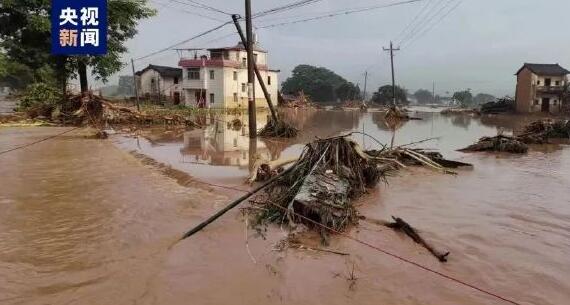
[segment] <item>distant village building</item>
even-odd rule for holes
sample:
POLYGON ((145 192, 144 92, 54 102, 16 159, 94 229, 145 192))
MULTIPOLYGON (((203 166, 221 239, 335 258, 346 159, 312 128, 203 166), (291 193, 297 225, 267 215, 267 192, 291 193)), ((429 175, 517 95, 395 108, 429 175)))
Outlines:
POLYGON ((182 69, 178 68, 154 65, 151 65, 136 73, 137 77, 139 91, 139 95, 146 98, 171 101, 176 105, 184 101, 181 93, 182 69))
POLYGON ((540 112, 553 113, 561 112, 562 107, 562 98, 565 87, 568 83, 568 77, 569 71, 557 64, 533 64, 525 63, 516 74, 517 78, 516 97, 516 111, 520 113, 540 112))
MULTIPOLYGON (((185 97, 185 105, 202 108, 247 108, 248 100, 248 93, 247 52, 242 43, 232 47, 208 49, 208 54, 201 55, 195 54, 193 58, 182 58, 178 64, 183 70, 183 89, 185 97)), ((273 104, 277 104, 278 92, 278 70, 268 69, 267 52, 256 45, 254 49, 254 58, 269 92, 273 104)), ((255 83, 256 107, 261 108, 268 107, 265 97, 257 79, 255 83)))

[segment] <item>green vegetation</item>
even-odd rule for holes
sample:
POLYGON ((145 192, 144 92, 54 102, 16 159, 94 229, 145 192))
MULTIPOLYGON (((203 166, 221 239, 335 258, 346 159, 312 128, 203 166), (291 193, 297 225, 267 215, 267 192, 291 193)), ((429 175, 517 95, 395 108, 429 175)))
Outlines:
POLYGON ((51 117, 52 112, 56 109, 61 102, 62 98, 61 92, 55 88, 55 87, 45 83, 35 83, 28 86, 22 98, 21 98, 18 110, 21 111, 26 111, 32 117, 40 116, 51 117))
POLYGON ((82 87, 86 88, 87 70, 79 68, 89 66, 94 77, 106 81, 108 77, 122 68, 121 55, 128 51, 124 43, 136 35, 138 21, 153 16, 156 12, 147 5, 147 0, 108 0, 108 53, 104 56, 78 56, 72 57, 50 55, 50 38, 51 32, 49 19, 51 7, 51 0, 0 0, 0 54, 2 54, 3 67, 0 71, 5 81, 17 88, 23 88, 29 84, 37 82, 54 83, 58 75, 58 83, 62 84, 70 77, 76 77, 79 70, 84 73, 81 78, 85 80, 82 87))
POLYGON ((469 107, 473 105, 473 96, 470 90, 469 89, 467 90, 455 92, 452 97, 457 100, 461 105, 463 107, 469 107))
POLYGON ((486 103, 491 102, 496 100, 496 97, 492 95, 484 93, 478 93, 473 99, 474 104, 479 105, 485 104, 486 103))
POLYGON ((337 101, 339 99, 343 101, 360 98, 360 89, 356 86, 330 70, 322 67, 318 67, 307 65, 298 65, 292 72, 292 76, 287 79, 283 84, 282 91, 286 94, 296 94, 301 91, 310 97, 312 101, 320 103, 337 101))
POLYGON ((414 96, 417 100, 419 104, 427 104, 434 103, 435 101, 435 99, 433 95, 429 90, 423 89, 418 89, 414 94, 414 96))
MULTIPOLYGON (((380 87, 376 93, 375 91, 372 98, 372 102, 382 105, 391 105, 393 100, 393 90, 392 85, 385 85, 380 87)), ((400 105, 404 105, 408 104, 407 91, 403 88, 396 86, 396 102, 400 105)))

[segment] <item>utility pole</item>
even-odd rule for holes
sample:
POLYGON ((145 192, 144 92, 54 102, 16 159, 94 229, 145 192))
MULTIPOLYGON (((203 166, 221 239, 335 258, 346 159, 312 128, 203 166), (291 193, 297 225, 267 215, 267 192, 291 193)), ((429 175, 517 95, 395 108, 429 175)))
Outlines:
POLYGON ((140 113, 140 103, 139 101, 138 86, 135 71, 134 63, 134 59, 131 59, 132 68, 134 87, 135 94, 136 96, 136 103, 137 109, 140 113))
POLYGON ((434 105, 436 103, 435 90, 435 80, 432 85, 432 93, 433 101, 434 105))
POLYGON ((395 82, 394 63, 394 51, 398 51, 401 49, 399 48, 394 49, 392 41, 390 41, 390 47, 389 49, 385 48, 382 49, 385 51, 389 51, 390 53, 391 65, 392 79, 393 99, 393 106, 396 107, 396 87, 395 82))
POLYGON ((367 87, 367 79, 368 73, 366 70, 365 72, 364 89, 363 95, 363 99, 364 103, 366 103, 367 87))
POLYGON ((251 0, 245 0, 246 31, 247 45, 247 53, 248 75, 248 104, 249 126, 249 137, 252 139, 257 137, 256 111, 255 90, 254 86, 255 82, 255 76, 254 67, 255 63, 254 60, 253 43, 254 45, 253 36, 252 21, 251 4, 251 0))

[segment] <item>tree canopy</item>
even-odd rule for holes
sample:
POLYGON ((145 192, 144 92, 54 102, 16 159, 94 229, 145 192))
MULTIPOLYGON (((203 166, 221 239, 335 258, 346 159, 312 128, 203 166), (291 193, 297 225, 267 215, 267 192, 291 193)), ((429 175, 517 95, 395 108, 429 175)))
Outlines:
MULTIPOLYGON (((379 91, 374 92, 372 99, 373 102, 382 105, 391 105, 393 98, 393 90, 392 85, 384 85, 377 90, 379 91)), ((396 85, 396 102, 399 104, 408 104, 407 94, 406 90, 396 85)))
MULTIPOLYGON (((29 68, 32 72, 34 81, 45 81, 45 77, 56 68, 56 57, 50 54, 51 41, 50 37, 51 33, 50 22, 51 0, 0 0, 0 52, 5 53, 5 60, 29 68)), ((121 57, 127 50, 125 42, 136 35, 138 21, 153 16, 156 12, 147 5, 147 0, 108 0, 108 53, 103 56, 79 56, 67 58, 63 57, 68 62, 66 71, 75 74, 79 60, 91 67, 92 74, 97 79, 107 80, 110 75, 119 71, 122 67, 121 57)), ((8 71, 6 74, 14 75, 16 73, 8 71)), ((19 69, 25 69, 20 66, 19 69)))
POLYGON ((482 93, 478 93, 473 99, 474 103, 478 105, 479 105, 494 101, 496 98, 496 97, 490 94, 482 93))
POLYGON ((467 107, 473 104, 473 96, 470 90, 463 90, 465 91, 460 91, 456 92, 453 94, 453 98, 457 100, 461 105, 463 107, 467 107))
POLYGON ((307 65, 298 65, 292 72, 292 76, 287 79, 283 84, 282 91, 287 94, 296 94, 301 91, 310 97, 315 102, 332 102, 338 99, 344 100, 351 99, 355 95, 360 95, 360 89, 332 71, 326 68, 307 65))
POLYGON ((414 94, 414 96, 417 100, 419 104, 425 104, 434 103, 435 100, 433 94, 429 90, 423 89, 418 89, 414 94))

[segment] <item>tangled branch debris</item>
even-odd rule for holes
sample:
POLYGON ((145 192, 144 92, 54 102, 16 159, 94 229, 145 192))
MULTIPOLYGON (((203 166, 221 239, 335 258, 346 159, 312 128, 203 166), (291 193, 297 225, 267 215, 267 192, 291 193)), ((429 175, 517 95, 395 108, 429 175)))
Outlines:
POLYGON ((420 150, 413 150, 404 148, 388 149, 384 148, 378 151, 363 151, 361 147, 347 136, 341 136, 327 139, 321 139, 307 145, 299 159, 285 173, 280 175, 275 183, 270 185, 250 202, 256 206, 263 208, 256 209, 254 226, 263 225, 273 222, 286 222, 292 227, 299 223, 317 229, 326 238, 322 227, 327 227, 340 232, 357 222, 357 212, 353 204, 354 200, 358 198, 381 181, 386 181, 386 177, 389 172, 404 167, 408 164, 425 166, 444 173, 453 173, 432 159, 442 155, 428 154, 420 150), (323 226, 320 228, 315 228, 315 222, 323 226))
POLYGON ((257 134, 261 137, 272 137, 289 138, 293 138, 297 136, 298 132, 296 128, 282 120, 275 120, 271 118, 268 121, 268 122, 264 128, 257 134))
POLYGON ((477 152, 488 151, 501 152, 518 153, 520 154, 528 152, 528 146, 524 143, 518 140, 514 137, 506 136, 502 135, 498 135, 494 137, 485 137, 481 138, 478 142, 465 148, 458 150, 464 152, 477 152))
POLYGON ((499 152, 522 153, 526 153, 528 150, 528 144, 548 144, 550 139, 570 139, 570 121, 566 120, 542 120, 540 121, 536 121, 526 126, 522 134, 515 136, 505 136, 501 134, 494 137, 483 137, 476 143, 458 151, 468 152, 491 151, 499 152))

